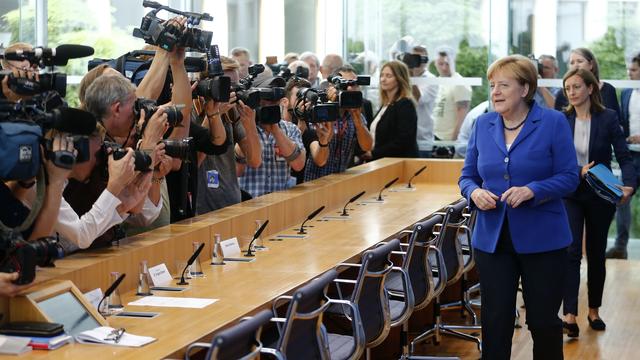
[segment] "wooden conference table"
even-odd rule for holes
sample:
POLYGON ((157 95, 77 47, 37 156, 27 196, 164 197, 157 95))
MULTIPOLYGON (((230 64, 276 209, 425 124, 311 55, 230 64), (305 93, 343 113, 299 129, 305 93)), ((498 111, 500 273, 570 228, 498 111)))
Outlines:
MULTIPOLYGON (((349 170, 344 173, 327 176, 282 192, 271 194, 123 240, 118 247, 75 254, 56 262, 56 267, 39 270, 36 281, 43 284, 52 279, 70 279, 83 293, 99 287, 104 290, 110 285, 109 272, 116 271, 128 274, 120 287, 123 303, 127 311, 153 311, 161 314, 152 319, 110 317, 108 321, 111 327, 123 327, 132 334, 156 337, 157 341, 140 348, 71 344, 54 351, 33 351, 22 358, 88 359, 105 358, 132 359, 158 359, 168 357, 181 357, 186 346, 195 341, 208 341, 212 333, 259 309, 268 307, 276 296, 288 293, 341 262, 357 259, 360 253, 461 197, 456 183, 463 162, 454 160, 422 159, 382 159, 349 170), (135 291, 140 261, 147 260, 150 267, 164 262, 171 272, 175 272, 177 262, 184 262, 192 254, 194 241, 205 242, 206 247, 199 257, 206 277, 191 279, 186 292, 153 292, 159 296, 212 298, 220 300, 202 309, 127 306, 128 302, 136 300, 135 291), (224 266, 210 266, 213 234, 220 233, 223 240, 235 236, 242 240, 253 234, 256 219, 271 221, 262 236, 269 250, 257 252, 255 261, 250 263, 227 262, 224 266), (295 234, 295 228, 314 210, 323 205, 327 208, 310 223, 307 238, 270 241, 276 234, 295 234), (350 207, 350 220, 317 221, 326 216, 337 216, 347 200, 363 190, 368 192, 350 207), (405 186, 409 178, 424 164, 428 169, 413 180, 416 190, 410 192, 392 191, 405 186), (372 203, 381 188, 396 176, 401 179, 385 193, 384 203, 372 203)), ((246 243, 241 242, 241 247, 246 249, 246 243)))

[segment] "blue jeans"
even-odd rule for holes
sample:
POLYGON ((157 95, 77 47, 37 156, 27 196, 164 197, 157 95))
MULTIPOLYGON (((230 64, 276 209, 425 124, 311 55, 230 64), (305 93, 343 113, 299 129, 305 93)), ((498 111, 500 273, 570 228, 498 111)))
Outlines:
POLYGON ((432 156, 432 151, 428 150, 430 151, 423 150, 419 150, 419 158, 431 158, 432 156))
MULTIPOLYGON (((630 234, 631 220, 631 202, 633 198, 632 198, 624 204, 617 207, 616 216, 616 220, 617 234, 614 247, 617 249, 626 251, 630 234)), ((640 152, 631 152, 634 165, 636 169, 636 175, 640 177, 640 152)))

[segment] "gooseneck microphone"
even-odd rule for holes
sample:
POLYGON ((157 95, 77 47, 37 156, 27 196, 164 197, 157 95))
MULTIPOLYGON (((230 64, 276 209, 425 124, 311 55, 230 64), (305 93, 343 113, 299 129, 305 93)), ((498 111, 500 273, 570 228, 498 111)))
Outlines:
POLYGON ((17 50, 9 52, 5 52, 3 56, 7 60, 27 60, 32 63, 35 63, 41 60, 43 65, 48 66, 63 66, 67 65, 68 60, 90 56, 94 54, 94 49, 90 46, 70 44, 64 44, 54 48, 37 47, 32 50, 17 50))
POLYGON ((427 167, 426 165, 424 166, 414 173, 414 174, 409 180, 407 186, 407 188, 412 188, 412 186, 411 181, 417 176, 424 171, 427 167))
POLYGON ((97 306, 98 311, 100 311, 101 305, 105 299, 109 297, 117 288, 120 284, 124 278, 126 274, 122 273, 110 286, 105 292, 104 295, 98 304, 98 308, 97 306))
POLYGON ((189 259, 185 267, 182 272, 180 282, 177 283, 177 285, 188 285, 189 283, 185 281, 185 280, 184 276, 186 271, 193 263, 197 258, 203 249, 205 244, 201 243, 200 245, 195 251, 189 259))
POLYGON ((386 189, 390 187, 396 182, 400 179, 397 177, 388 183, 380 190, 379 195, 377 199, 377 201, 383 201, 382 194, 382 192, 386 189))
POLYGON ((298 233, 299 234, 306 234, 306 232, 304 226, 306 222, 312 219, 322 211, 324 210, 325 206, 321 206, 321 207, 312 212, 305 220, 301 225, 299 230, 298 233))
POLYGON ((341 216, 349 216, 349 214, 347 212, 347 206, 351 203, 355 202, 358 199, 363 195, 364 195, 366 191, 362 191, 350 199, 345 205, 341 214, 341 216))
POLYGON ((269 220, 265 220, 265 221, 255 233, 252 239, 249 244, 246 254, 244 256, 248 257, 252 257, 255 256, 252 251, 252 248, 253 244, 257 238, 259 238, 262 233, 265 229, 269 222, 269 220))

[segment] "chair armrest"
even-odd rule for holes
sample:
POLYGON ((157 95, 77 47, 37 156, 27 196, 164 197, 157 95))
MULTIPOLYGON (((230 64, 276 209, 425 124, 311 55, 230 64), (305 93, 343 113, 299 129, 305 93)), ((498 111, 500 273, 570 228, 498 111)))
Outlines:
POLYGON ((352 335, 354 339, 354 344, 355 344, 353 352, 347 359, 359 359, 364 352, 366 347, 366 340, 364 328, 359 310, 358 305, 350 301, 345 300, 333 299, 329 298, 329 303, 350 307, 351 311, 351 317, 347 316, 351 323, 352 327, 352 335))
POLYGON ((438 265, 437 263, 436 267, 437 271, 439 280, 434 291, 435 296, 439 296, 439 294, 443 291, 446 286, 448 276, 447 275, 447 271, 442 252, 438 247, 431 245, 430 249, 436 252, 438 265))
POLYGON ((272 322, 281 323, 286 322, 286 318, 277 317, 274 317, 270 318, 271 323, 272 322))
POLYGON ((274 315, 278 315, 277 310, 278 307, 282 304, 286 302, 291 301, 293 297, 288 295, 281 295, 274 299, 273 303, 272 304, 272 312, 274 315))
POLYGON ((285 358, 283 354, 278 350, 270 348, 263 347, 260 349, 260 353, 262 354, 266 354, 274 357, 278 360, 285 360, 285 358))
POLYGON ((355 280, 347 279, 343 279, 337 278, 333 280, 334 282, 338 283, 355 284, 358 282, 355 280))
POLYGON ((402 268, 397 266, 393 266, 391 271, 399 272, 401 276, 403 284, 404 293, 404 297, 405 307, 403 312, 396 321, 392 320, 391 326, 394 327, 407 321, 411 315, 413 311, 415 305, 415 301, 413 292, 408 273, 402 268))
POLYGON ((185 360, 190 360, 190 354, 193 349, 207 349, 211 348, 211 344, 209 343, 200 342, 196 342, 191 344, 187 347, 187 348, 185 352, 185 360))
POLYGON ((351 263, 338 263, 335 268, 344 267, 358 267, 358 268, 362 266, 361 264, 351 263))

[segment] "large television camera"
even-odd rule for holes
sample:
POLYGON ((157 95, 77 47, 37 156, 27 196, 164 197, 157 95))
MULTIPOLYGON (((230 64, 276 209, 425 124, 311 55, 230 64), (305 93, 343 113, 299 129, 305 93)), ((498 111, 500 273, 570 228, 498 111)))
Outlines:
POLYGON ((32 283, 36 275, 36 266, 53 266, 54 260, 64 257, 65 254, 63 249, 59 244, 57 239, 52 237, 41 238, 34 241, 25 241, 19 232, 8 229, 3 226, 0 230, 0 272, 8 273, 19 272, 19 279, 12 281, 16 284, 21 285, 32 283))
POLYGON ((0 156, 3 160, 0 164, 0 180, 26 180, 35 177, 41 165, 39 144, 44 143, 45 147, 45 155, 60 167, 69 169, 76 163, 89 160, 89 141, 88 136, 95 130, 96 124, 95 118, 92 114, 82 110, 66 107, 59 94, 54 92, 47 92, 19 102, 0 101, 0 156), (67 151, 52 151, 52 145, 50 141, 43 141, 42 136, 51 129, 71 134, 74 140, 74 146, 77 151, 77 155, 67 151))
POLYGON ((140 27, 133 30, 133 36, 144 39, 146 43, 158 46, 167 51, 172 51, 176 46, 181 47, 190 48, 197 51, 206 52, 211 44, 212 36, 214 33, 195 28, 202 20, 211 21, 214 19, 207 13, 202 14, 191 12, 185 12, 165 6, 153 1, 144 0, 143 6, 155 9, 145 15, 142 20, 140 27), (157 13, 162 10, 184 16, 187 20, 186 29, 182 29, 178 26, 171 22, 158 18, 157 13))

